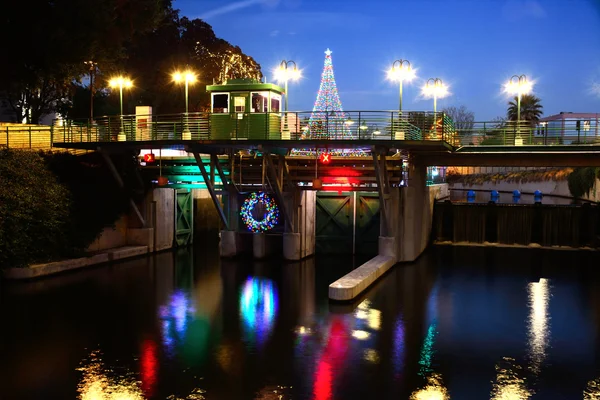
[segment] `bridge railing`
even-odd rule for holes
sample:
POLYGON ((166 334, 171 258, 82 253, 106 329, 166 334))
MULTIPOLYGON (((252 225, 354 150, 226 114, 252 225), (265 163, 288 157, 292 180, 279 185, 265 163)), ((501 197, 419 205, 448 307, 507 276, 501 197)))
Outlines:
POLYGON ((587 124, 575 121, 555 121, 533 124, 523 121, 519 124, 513 121, 497 122, 477 122, 470 124, 454 123, 447 115, 440 113, 407 111, 400 113, 396 111, 329 111, 331 112, 245 113, 231 113, 219 114, 201 113, 158 115, 131 115, 98 117, 91 123, 87 121, 62 121, 52 126, 43 126, 16 124, 0 125, 0 147, 46 150, 51 149, 54 143, 65 143, 170 140, 286 140, 301 141, 306 139, 335 140, 350 139, 383 140, 445 141, 455 146, 509 146, 532 145, 540 146, 600 144, 599 128, 597 124, 587 124))
POLYGON ((93 123, 82 121, 78 124, 66 125, 56 141, 73 142, 109 142, 123 140, 129 141, 174 139, 209 140, 243 140, 247 139, 270 140, 300 140, 313 138, 331 140, 353 139, 384 140, 442 140, 454 131, 446 116, 442 113, 422 112, 372 111, 348 111, 308 112, 258 113, 199 113, 160 115, 132 115, 97 117, 93 123))
POLYGON ((535 123, 510 121, 498 122, 476 122, 471 126, 458 125, 452 144, 456 146, 546 146, 569 145, 583 145, 600 144, 600 136, 599 127, 580 123, 574 120, 570 121, 558 121, 535 123))

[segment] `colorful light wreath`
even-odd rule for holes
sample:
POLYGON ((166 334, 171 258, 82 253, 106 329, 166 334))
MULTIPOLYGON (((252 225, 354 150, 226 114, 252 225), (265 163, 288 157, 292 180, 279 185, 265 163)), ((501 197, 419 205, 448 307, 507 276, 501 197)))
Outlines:
POLYGON ((240 214, 244 223, 249 230, 256 233, 268 231, 277 225, 279 216, 279 211, 276 202, 267 194, 263 192, 256 193, 256 192, 250 195, 244 202, 240 210, 240 214), (265 213, 262 220, 256 220, 253 216, 253 211, 257 204, 261 203, 265 208, 265 213))

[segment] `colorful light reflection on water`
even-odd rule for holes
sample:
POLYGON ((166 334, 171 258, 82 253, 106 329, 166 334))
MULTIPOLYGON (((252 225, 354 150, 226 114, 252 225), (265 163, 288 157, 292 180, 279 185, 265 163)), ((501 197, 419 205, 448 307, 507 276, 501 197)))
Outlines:
POLYGON ((192 302, 190 298, 190 294, 181 290, 177 290, 171 295, 169 302, 166 306, 161 306, 159 311, 162 322, 162 340, 163 344, 166 349, 168 354, 173 354, 174 347, 176 342, 183 342, 187 331, 187 327, 195 312, 192 302))
POLYGON ((271 280, 262 278, 249 277, 242 288, 240 295, 240 312, 243 322, 244 331, 248 340, 257 344, 262 345, 272 330, 278 310, 278 293, 275 285, 271 280))

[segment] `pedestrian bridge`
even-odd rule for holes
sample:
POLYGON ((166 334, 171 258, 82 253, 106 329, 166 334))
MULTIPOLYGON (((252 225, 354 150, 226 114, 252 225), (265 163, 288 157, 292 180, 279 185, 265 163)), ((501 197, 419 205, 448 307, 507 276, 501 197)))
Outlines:
POLYGON ((98 147, 118 149, 146 149, 173 148, 215 154, 227 154, 232 150, 260 150, 266 148, 273 153, 285 154, 290 157, 314 157, 316 148, 320 152, 326 151, 337 157, 370 157, 373 146, 399 152, 409 152, 428 165, 557 166, 600 166, 600 137, 597 126, 562 125, 550 126, 546 124, 532 125, 525 121, 520 123, 491 121, 470 123, 454 122, 446 114, 420 111, 345 111, 341 120, 339 114, 321 113, 317 119, 313 112, 259 113, 199 113, 160 115, 129 115, 100 117, 93 122, 63 121, 52 126, 0 125, 0 147, 40 150, 62 149, 95 151, 98 147))

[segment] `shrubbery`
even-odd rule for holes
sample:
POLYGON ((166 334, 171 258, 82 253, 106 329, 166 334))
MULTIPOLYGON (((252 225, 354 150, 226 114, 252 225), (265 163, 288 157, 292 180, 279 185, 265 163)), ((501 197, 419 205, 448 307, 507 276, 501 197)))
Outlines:
MULTIPOLYGON (((128 208, 128 194, 121 190, 97 153, 78 156, 66 153, 38 153, 14 150, 0 150, 0 268, 24 266, 34 263, 81 256, 90 243, 94 241, 106 226, 112 225, 128 208)), ((131 181, 134 158, 126 156, 114 159, 118 169, 125 172, 125 181, 131 181)))
POLYGON ((568 177, 568 184, 569 190, 573 197, 580 198, 586 195, 593 189, 595 182, 597 178, 600 173, 600 169, 593 167, 585 167, 583 168, 575 168, 572 173, 568 177))
POLYGON ((40 154, 24 151, 0 150, 0 265, 4 267, 25 265, 32 261, 44 261, 60 257, 66 246, 65 230, 69 217, 71 198, 68 189, 60 183, 54 174, 48 170, 44 161, 40 154))

